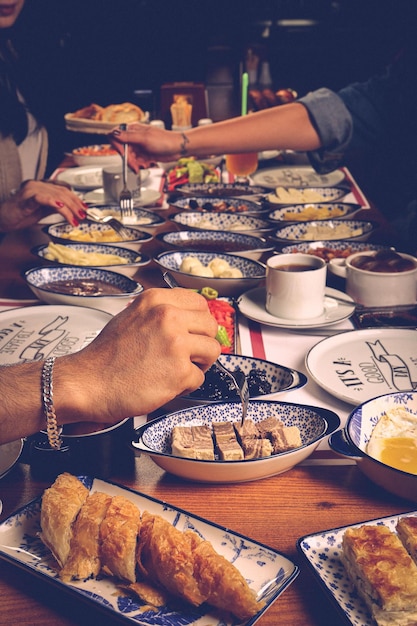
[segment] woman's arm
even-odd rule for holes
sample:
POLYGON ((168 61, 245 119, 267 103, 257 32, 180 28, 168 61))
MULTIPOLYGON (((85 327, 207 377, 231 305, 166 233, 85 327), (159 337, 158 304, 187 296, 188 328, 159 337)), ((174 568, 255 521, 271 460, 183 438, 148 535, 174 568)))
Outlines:
POLYGON ((129 162, 132 168, 136 170, 140 167, 156 161, 169 161, 190 155, 201 157, 209 155, 275 149, 289 149, 303 151, 315 150, 321 145, 318 133, 311 121, 307 110, 301 103, 292 103, 212 124, 208 126, 194 128, 184 133, 162 130, 149 125, 131 124, 125 132, 115 129, 111 136, 112 143, 121 152, 124 141, 129 143, 129 162))

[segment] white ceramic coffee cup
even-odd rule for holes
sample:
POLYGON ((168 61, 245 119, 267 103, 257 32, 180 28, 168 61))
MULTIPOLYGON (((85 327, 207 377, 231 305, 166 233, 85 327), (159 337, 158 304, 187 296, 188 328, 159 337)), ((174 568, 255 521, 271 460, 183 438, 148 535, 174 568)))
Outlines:
POLYGON ((312 255, 300 253, 274 255, 267 260, 266 287, 266 309, 270 314, 280 318, 296 320, 316 318, 323 313, 327 270, 326 262, 322 259, 312 255))
MULTIPOLYGON (((104 196, 105 203, 119 203, 120 193, 123 187, 123 179, 122 166, 120 165, 104 167, 102 173, 104 196)), ((140 197, 141 191, 141 177, 140 172, 137 174, 130 170, 128 170, 127 177, 127 187, 131 192, 134 201, 140 197)))
POLYGON ((333 273, 346 279, 346 292, 359 304, 370 307, 404 305, 417 303, 417 258, 404 253, 397 253, 403 258, 409 260, 414 264, 414 268, 406 271, 387 272, 373 271, 357 267, 353 264, 360 257, 375 257, 375 251, 356 252, 345 259, 331 259, 329 267, 333 273))

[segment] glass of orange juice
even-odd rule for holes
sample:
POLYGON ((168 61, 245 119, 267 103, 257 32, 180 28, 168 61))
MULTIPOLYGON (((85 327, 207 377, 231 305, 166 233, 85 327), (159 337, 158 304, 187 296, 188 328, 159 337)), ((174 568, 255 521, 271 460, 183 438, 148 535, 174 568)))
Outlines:
POLYGON ((226 168, 228 172, 234 176, 236 182, 245 183, 249 183, 248 177, 255 172, 258 166, 258 152, 251 152, 249 153, 239 153, 226 155, 226 168))

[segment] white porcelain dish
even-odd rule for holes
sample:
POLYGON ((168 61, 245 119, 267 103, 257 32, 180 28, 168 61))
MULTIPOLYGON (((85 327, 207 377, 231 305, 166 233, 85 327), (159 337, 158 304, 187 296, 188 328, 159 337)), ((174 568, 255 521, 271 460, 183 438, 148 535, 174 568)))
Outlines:
POLYGON ((191 481, 218 483, 236 483, 252 481, 286 472, 309 456, 323 439, 327 437, 339 427, 341 419, 334 413, 324 408, 274 401, 250 400, 248 408, 248 419, 258 422, 271 416, 281 419, 286 426, 296 426, 300 429, 302 444, 300 448, 267 457, 243 461, 197 460, 178 457, 171 454, 170 439, 173 426, 181 424, 211 425, 213 421, 224 422, 240 422, 242 415, 242 403, 213 403, 184 409, 155 419, 137 429, 137 441, 132 442, 135 450, 149 455, 157 465, 168 472, 191 481))
POLYGON ((213 213, 231 213, 249 215, 261 215, 270 211, 270 206, 263 202, 259 202, 240 197, 221 196, 217 197, 211 196, 180 197, 173 202, 170 202, 171 206, 181 210, 199 211, 213 213))
POLYGON ((309 212, 313 216, 314 221, 318 221, 328 219, 338 219, 351 218, 355 213, 361 209, 360 205, 351 203, 335 202, 324 202, 320 203, 312 203, 288 205, 284 208, 276 209, 267 214, 267 218, 273 223, 279 225, 284 225, 294 222, 299 224, 307 220, 302 216, 309 212), (332 215, 335 211, 338 215, 332 215))
POLYGON ((342 547, 342 539, 346 530, 364 525, 378 525, 382 524, 394 532, 399 518, 409 515, 417 515, 417 511, 408 511, 404 514, 364 521, 356 524, 323 531, 301 537, 297 542, 297 548, 308 564, 330 601, 334 603, 340 613, 341 622, 355 626, 376 626, 368 609, 357 593, 340 559, 342 547))
POLYGON ((279 228, 271 235, 271 239, 282 245, 327 239, 328 240, 342 240, 346 242, 355 241, 366 241, 376 228, 377 224, 371 221, 367 221, 348 219, 342 220, 316 220, 299 223, 295 223, 279 228))
MULTIPOLYGON (((102 612, 97 621, 103 623, 116 620, 123 624, 140 624, 144 626, 235 626, 237 622, 204 604, 199 608, 189 608, 184 604, 165 605, 159 609, 147 609, 137 598, 130 596, 110 577, 65 584, 57 576, 53 558, 39 539, 41 498, 40 496, 5 519, 0 525, 0 558, 39 578, 53 588, 67 592, 73 602, 85 603, 102 612)), ((265 600, 265 606, 252 618, 239 625, 244 626, 253 626, 298 575, 300 569, 282 553, 222 526, 212 523, 167 503, 113 483, 84 476, 81 481, 93 492, 98 491, 112 496, 119 495, 129 499, 142 511, 161 516, 183 532, 192 529, 213 545, 214 549, 237 567, 259 598, 265 600)))
MULTIPOLYGON (((118 123, 113 122, 108 122, 84 118, 74 117, 73 113, 64 114, 65 126, 67 130, 79 133, 93 134, 106 135, 112 131, 118 123)), ((149 118, 148 114, 144 114, 144 116, 140 122, 134 122, 137 123, 149 123, 149 118)))
POLYGON ((102 167, 94 165, 96 166, 81 166, 68 168, 57 174, 56 179, 57 181, 66 183, 75 189, 81 191, 87 191, 95 189, 102 186, 102 167))
POLYGON ((417 502, 417 474, 398 469, 376 459, 369 455, 367 451, 367 446, 375 426, 388 410, 401 406, 417 420, 417 392, 396 392, 376 397, 359 405, 350 413, 344 429, 333 434, 329 441, 330 447, 337 453, 350 459, 354 459, 359 469, 373 482, 387 491, 405 499, 417 502))
MULTIPOLYGON (((75 243, 62 244, 70 251, 89 254, 95 254, 93 253, 115 255, 124 259, 127 263, 102 265, 98 264, 92 265, 78 264, 84 267, 94 267, 117 272, 131 278, 135 275, 139 268, 144 266, 150 263, 150 257, 127 248, 105 244, 75 243)), ((45 256, 47 252, 49 244, 42 244, 35 247, 30 251, 35 255, 49 264, 58 264, 63 266, 78 265, 75 263, 64 263, 59 261, 49 260, 45 256)))
POLYGON ((29 287, 40 300, 49 304, 71 305, 94 308, 114 314, 125 308, 133 298, 143 292, 143 285, 117 272, 89 267, 84 267, 51 265, 43 267, 36 267, 25 272, 25 279, 29 287), (58 282, 79 284, 80 286, 98 283, 104 284, 111 288, 117 288, 117 293, 102 293, 91 295, 69 293, 58 285, 53 285, 58 282))
POLYGON ((113 149, 112 151, 110 144, 95 144, 93 145, 85 146, 73 149, 71 155, 74 161, 77 166, 98 166, 102 168, 108 166, 121 164, 121 155, 113 149), (87 152, 89 153, 83 153, 83 151, 87 152))
POLYGON ((238 298, 237 303, 240 312, 248 318, 260 323, 277 328, 284 328, 298 330, 320 328, 335 324, 349 318, 353 313, 355 308, 353 302, 349 304, 350 297, 335 289, 327 287, 325 293, 324 311, 319 317, 302 320, 290 320, 277 317, 268 312, 265 307, 266 295, 266 291, 264 287, 258 287, 244 293, 238 298), (337 298, 345 299, 346 303, 339 302, 337 298))
POLYGON ((46 226, 44 231, 51 239, 57 243, 65 244, 70 242, 74 243, 85 242, 91 233, 93 237, 97 237, 99 243, 107 243, 112 245, 132 249, 138 251, 142 244, 148 242, 153 238, 151 234, 142 230, 128 226, 126 226, 130 239, 118 241, 112 241, 111 238, 107 239, 102 233, 106 234, 109 230, 109 226, 104 224, 89 222, 91 221, 83 221, 76 227, 66 222, 62 222, 46 226))
POLYGON ((235 254, 256 260, 260 260, 263 255, 268 252, 272 253, 274 249, 273 245, 269 244, 265 238, 230 231, 196 230, 186 230, 161 233, 155 237, 164 244, 167 248, 176 250, 191 249, 215 252, 225 252, 231 254, 235 254))
POLYGON ((191 250, 184 250, 180 251, 169 251, 161 253, 153 259, 160 268, 162 272, 170 272, 180 286, 187 288, 200 290, 205 287, 210 287, 216 290, 219 296, 235 297, 246 290, 256 286, 265 278, 266 270, 265 265, 260 262, 241 256, 216 252, 216 253, 191 250), (201 275, 190 274, 180 270, 181 265, 184 259, 191 256, 199 260, 203 266, 207 267, 209 263, 215 259, 227 262, 231 268, 237 269, 241 271, 243 277, 233 278, 225 278, 209 277, 201 275))
MULTIPOLYGON (((153 206, 157 204, 161 197, 161 193, 155 189, 142 188, 140 197, 134 198, 134 208, 153 206)), ((104 189, 100 187, 84 194, 83 198, 85 202, 94 205, 106 205, 107 201, 105 194, 104 189)))
POLYGON ((22 452, 23 446, 23 440, 20 439, 18 440, 0 445, 0 479, 4 477, 14 466, 18 461, 22 452))
POLYGON ((339 185, 345 178, 344 173, 340 170, 336 170, 328 174, 322 175, 318 174, 311 166, 307 165, 296 166, 286 165, 270 168, 260 169, 250 177, 253 183, 271 189, 281 186, 286 187, 331 187, 339 185))
POLYGON ((168 218, 179 227, 184 227, 195 230, 218 230, 239 232, 251 235, 262 235, 270 233, 274 228, 272 224, 266 220, 252 215, 246 215, 233 213, 221 213, 223 214, 196 211, 198 212, 183 212, 172 215, 168 218))
POLYGON ((78 351, 87 345, 97 336, 112 317, 109 313, 90 308, 76 306, 58 305, 44 305, 37 305, 8 310, 0 312, 0 326, 8 331, 0 336, 0 366, 5 365, 23 363, 34 360, 41 360, 51 356, 60 356, 78 351))
POLYGON ((417 378, 417 330, 394 328, 373 328, 352 331, 325 338, 310 349, 306 356, 306 365, 308 373, 318 385, 332 395, 350 404, 356 405, 378 396, 395 391, 405 392, 415 389, 417 378))

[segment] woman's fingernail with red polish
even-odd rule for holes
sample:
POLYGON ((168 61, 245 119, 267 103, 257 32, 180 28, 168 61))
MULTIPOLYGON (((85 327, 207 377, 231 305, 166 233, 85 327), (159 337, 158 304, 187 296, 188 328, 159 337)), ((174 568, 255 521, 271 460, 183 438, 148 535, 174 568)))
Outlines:
POLYGON ((86 211, 82 210, 80 210, 79 209, 78 214, 81 219, 85 219, 87 215, 86 211))
POLYGON ((73 216, 72 220, 71 220, 73 225, 75 226, 79 226, 79 221, 74 217, 73 216))
POLYGON ((60 201, 56 201, 56 206, 60 207, 58 208, 63 208, 65 206, 63 202, 60 201))

